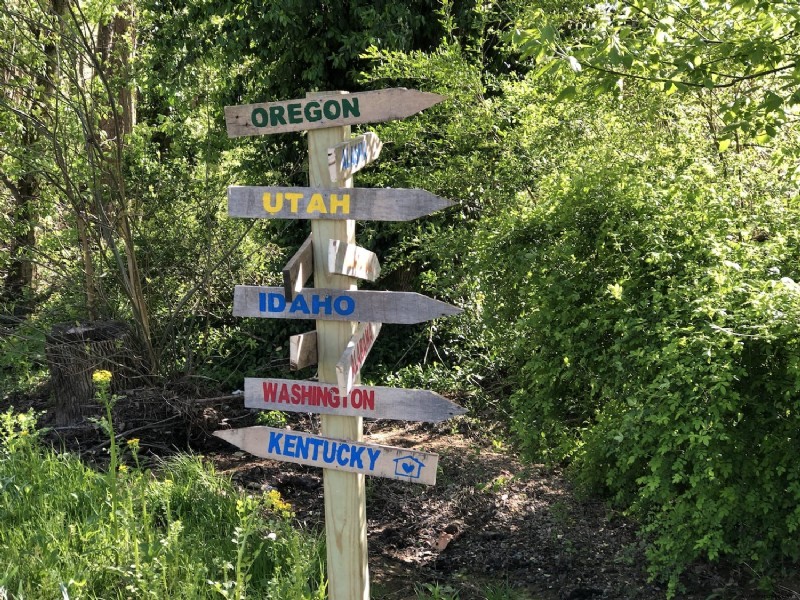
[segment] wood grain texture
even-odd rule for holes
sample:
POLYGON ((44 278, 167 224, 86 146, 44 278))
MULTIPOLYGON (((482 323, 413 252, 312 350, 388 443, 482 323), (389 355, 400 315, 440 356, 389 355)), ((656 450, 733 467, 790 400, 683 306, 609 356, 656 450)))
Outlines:
POLYGON ((245 378, 244 391, 245 407, 253 409, 351 416, 361 416, 366 418, 429 422, 440 422, 466 413, 465 409, 436 393, 428 390, 355 385, 349 394, 340 395, 338 386, 316 382, 280 379, 245 378))
MULTIPOLYGON (((323 477, 329 600, 368 600, 370 596, 367 556, 366 496, 364 474, 323 469, 323 477)), ((336 239, 348 243, 355 243, 355 220, 316 220, 311 222, 314 262, 319 267, 314 274, 315 287, 350 290, 355 288, 352 278, 326 273, 328 239, 336 239)), ((317 320, 316 325, 318 336, 318 376, 321 383, 336 383, 335 365, 355 329, 355 323, 317 320)), ((327 148, 351 138, 350 126, 311 130, 307 136, 309 157, 309 182, 312 187, 327 188, 331 187, 327 166, 327 148)), ((334 415, 322 415, 322 435, 340 439, 359 441, 363 438, 363 418, 334 415)), ((352 188, 352 179, 338 183, 345 188, 352 188)))
POLYGON ((228 186, 228 215, 232 217, 278 219, 372 220, 377 221, 409 221, 452 206, 453 202, 421 189, 371 188, 343 188, 325 189, 313 186, 309 188, 272 186, 228 186))
MULTIPOLYGON (((438 455, 396 447, 366 444, 352 441, 314 435, 303 432, 260 426, 216 431, 214 435, 253 455, 264 458, 318 467, 339 472, 357 473, 429 485, 435 484, 438 455)), ((338 498, 339 502, 347 502, 348 498, 338 498)), ((335 565, 328 565, 329 572, 335 565)))
MULTIPOLYGON (((460 314, 462 309, 438 300, 413 292, 370 291, 305 288, 290 302, 286 301, 283 287, 268 287, 237 285, 234 290, 233 316, 288 319, 316 319, 320 322, 337 321, 366 321, 399 324, 415 324, 441 317, 460 314)), ((319 269, 315 275, 315 280, 319 275, 319 269)), ((339 361, 337 356, 334 365, 339 361)))
POLYGON ((317 331, 312 331, 307 333, 290 336, 290 369, 295 371, 310 366, 317 364, 318 360, 317 343, 317 331))
POLYGON ((288 262, 282 270, 284 283, 285 295, 287 299, 294 299, 296 293, 300 292, 310 277, 313 272, 313 260, 312 237, 310 234, 308 237, 288 262))
POLYGON ((441 95, 402 88, 389 88, 382 90, 344 94, 329 93, 301 99, 233 106, 226 106, 224 110, 227 134, 231 137, 262 135, 381 122, 409 117, 444 100, 441 95))
POLYGON ((383 144, 376 134, 372 132, 369 132, 328 149, 328 165, 330 178, 332 183, 347 179, 357 172, 373 162, 379 157, 383 144))
POLYGON ((352 244, 345 244, 338 240, 329 240, 328 260, 328 272, 371 281, 375 281, 380 275, 381 269, 378 257, 373 252, 352 244))
POLYGON ((366 322, 359 324, 336 365, 337 382, 343 394, 349 394, 356 380, 359 376, 362 367, 379 334, 382 323, 366 322))

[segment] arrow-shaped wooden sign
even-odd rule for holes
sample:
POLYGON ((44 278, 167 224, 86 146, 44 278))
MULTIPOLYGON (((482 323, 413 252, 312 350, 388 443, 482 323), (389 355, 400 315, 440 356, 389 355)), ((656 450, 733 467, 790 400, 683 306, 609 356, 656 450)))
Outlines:
POLYGON ((285 429, 278 429, 260 426, 217 431, 213 434, 254 455, 259 457, 336 470, 347 471, 429 485, 435 484, 438 455, 382 445, 371 445, 345 440, 338 440, 285 429))
POLYGON ((375 133, 369 132, 332 147, 328 149, 328 165, 331 182, 343 181, 374 161, 379 157, 383 144, 375 133))
POLYGON ((444 96, 403 88, 390 88, 382 90, 344 94, 322 98, 310 98, 224 107, 228 137, 271 134, 357 124, 381 122, 409 117, 444 100, 444 96))
POLYGON ((453 202, 421 189, 371 188, 340 188, 336 189, 288 187, 230 186, 228 190, 228 213, 230 217, 285 219, 317 219, 395 221, 409 221, 452 206, 453 202))
POLYGON ((290 336, 290 370, 298 370, 316 364, 318 360, 317 345, 317 330, 306 333, 290 336))
POLYGON ((381 328, 381 323, 365 322, 359 324, 336 365, 336 372, 339 389, 345 394, 349 394, 369 352, 372 348, 381 328))
POLYGON ((381 268, 377 256, 372 252, 354 244, 349 244, 340 240, 329 240, 328 261, 328 272, 332 274, 339 274, 371 281, 375 281, 380 274, 381 268))
POLYGON ((369 291, 307 288, 297 294, 291 302, 286 300, 284 288, 237 285, 234 292, 233 316, 290 319, 315 319, 324 320, 412 324, 461 313, 462 309, 414 292, 369 291))
POLYGON ((245 407, 253 409, 365 417, 370 418, 430 422, 439 422, 466 413, 465 409, 436 393, 429 390, 382 387, 354 386, 348 394, 340 395, 338 386, 316 382, 279 379, 245 378, 244 389, 244 399, 245 407))
POLYGON ((296 293, 301 290, 313 272, 313 254, 312 237, 310 234, 308 237, 288 262, 282 270, 284 283, 285 292, 288 299, 293 299, 296 293))

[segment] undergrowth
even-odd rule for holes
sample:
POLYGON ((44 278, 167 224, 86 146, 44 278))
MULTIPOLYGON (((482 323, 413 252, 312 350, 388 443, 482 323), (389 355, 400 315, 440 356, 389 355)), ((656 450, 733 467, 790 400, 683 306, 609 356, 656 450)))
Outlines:
POLYGON ((322 542, 291 527, 289 506, 274 494, 259 498, 238 493, 212 466, 195 456, 179 455, 158 465, 158 475, 139 466, 135 439, 119 450, 122 460, 128 453, 130 466, 121 460, 105 475, 87 466, 75 454, 57 453, 41 444, 35 413, 15 413, 11 409, 0 416, 0 593, 15 600, 42 598, 236 598, 255 597, 312 599, 325 597, 322 542))

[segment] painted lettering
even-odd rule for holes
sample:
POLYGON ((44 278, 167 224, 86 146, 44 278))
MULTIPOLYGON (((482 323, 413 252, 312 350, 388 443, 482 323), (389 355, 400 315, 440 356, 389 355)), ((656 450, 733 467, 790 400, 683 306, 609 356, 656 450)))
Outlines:
POLYGON ((357 98, 348 98, 346 97, 342 99, 343 117, 347 118, 351 116, 358 117, 360 116, 359 99, 357 98))
POLYGON ((335 458, 336 446, 336 442, 332 443, 324 440, 323 454, 322 459, 324 462, 329 464, 333 462, 335 458), (327 452, 330 448, 330 454, 327 452))
POLYGON ((300 103, 292 103, 287 105, 288 119, 290 123, 295 124, 299 124, 303 122, 301 111, 301 107, 300 103))
POLYGON ((290 211, 293 213, 297 213, 299 209, 298 208, 299 199, 300 201, 303 197, 303 193, 299 192, 285 192, 285 197, 290 203, 290 211))
POLYGON ((363 463, 362 456, 366 448, 364 447, 351 447, 350 466, 356 468, 363 469, 363 463))
POLYGON ((309 438, 309 442, 313 447, 313 451, 312 460, 318 460, 319 450, 320 446, 324 445, 324 441, 316 438, 309 438))
POLYGON ((349 458, 344 455, 346 450, 349 454, 350 449, 350 445, 343 443, 339 443, 336 455, 336 459, 337 463, 341 466, 346 466, 349 462, 349 458))
POLYGON ((327 214, 327 209, 324 202, 322 194, 318 193, 314 193, 311 198, 306 209, 306 213, 313 213, 315 212, 323 214, 327 214))
POLYGON ((289 387, 285 385, 286 384, 282 385, 278 400, 280 404, 281 403, 289 404, 291 402, 288 388, 289 387))
POLYGON ((284 434, 270 431, 270 436, 268 446, 268 452, 273 453, 280 454, 280 441, 284 434))
POLYGON ((292 314, 296 313, 300 313, 308 315, 311 314, 306 300, 303 295, 298 294, 292 302, 289 311, 292 314))
POLYGON ((277 383, 268 382, 264 381, 262 385, 263 390, 264 402, 267 403, 275 403, 278 386, 277 383))
POLYGON ((305 104, 304 111, 304 115, 306 120, 310 122, 316 122, 321 120, 322 116, 319 103, 315 101, 311 101, 305 104))
POLYGON ((375 411, 375 390, 360 390, 361 397, 363 401, 364 408, 371 411, 375 411))
POLYGON ((268 124, 268 116, 267 111, 263 108, 254 108, 251 114, 251 121, 254 126, 259 127, 266 127, 268 124))
POLYGON ((316 295, 312 295, 312 310, 314 314, 320 314, 320 311, 323 310, 325 315, 330 315, 332 311, 332 296, 325 296, 324 300, 320 302, 320 296, 316 295))
POLYGON ((286 307, 286 302, 285 298, 282 294, 274 293, 268 293, 268 312, 283 312, 286 307))
POLYGON ((330 120, 338 119, 341 114, 341 105, 335 100, 327 100, 323 105, 323 112, 326 118, 330 120))
POLYGON ((340 208, 341 210, 341 214, 345 215, 350 214, 350 194, 341 194, 341 200, 337 194, 330 194, 330 213, 335 215, 340 208))
POLYGON ((299 436, 297 438, 297 447, 295 455, 297 457, 306 460, 308 459, 309 451, 309 447, 311 438, 299 436))
POLYGON ((279 124, 286 125, 286 121, 284 117, 284 107, 280 105, 279 105, 269 107, 270 123, 273 127, 279 124))
POLYGON ((368 446, 367 451, 370 463, 369 468, 370 471, 374 470, 375 464, 377 460, 381 453, 381 450, 377 448, 369 448, 368 446))
POLYGON ((338 296, 334 301, 334 310, 339 314, 345 316, 349 315, 353 313, 355 309, 355 300, 349 297, 345 296, 338 296))
POLYGON ((273 194, 270 192, 265 192, 262 197, 262 206, 267 213, 274 214, 280 212, 283 207, 283 193, 280 192, 276 193, 273 202, 273 194))
POLYGON ((295 457, 296 446, 297 435, 285 434, 284 444, 283 449, 283 454, 291 457, 295 457))

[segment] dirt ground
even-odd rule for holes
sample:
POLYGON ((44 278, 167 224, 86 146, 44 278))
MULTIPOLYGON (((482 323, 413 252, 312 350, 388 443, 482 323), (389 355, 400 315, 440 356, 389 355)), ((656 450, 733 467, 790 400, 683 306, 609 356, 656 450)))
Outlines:
MULTIPOLYGON (((441 455, 435 487, 377 478, 367 478, 368 547, 372 598, 379 600, 415 599, 417 589, 428 584, 461 600, 486 599, 494 589, 495 597, 546 600, 613 599, 664 599, 665 587, 647 580, 643 542, 637 537, 636 524, 599 501, 578 499, 562 471, 520 462, 512 451, 500 442, 504 437, 486 424, 466 416, 438 425, 382 421, 365 423, 366 442, 420 449, 441 455), (503 590, 512 590, 517 596, 502 595, 503 590)), ((159 456, 186 449, 205 455, 238 485, 257 494, 275 487, 293 507, 298 524, 309 529, 323 531, 324 506, 321 469, 251 457, 209 434, 216 429, 252 425, 256 416, 242 406, 241 398, 231 396, 194 400, 174 391, 135 390, 126 393, 115 408, 115 421, 121 438, 139 437, 144 452, 159 456)), ((745 570, 698 564, 685 575, 683 599, 751 599, 768 597, 800 600, 800 581, 785 582, 772 597, 759 594, 750 583, 752 577, 745 570)), ((53 442, 82 454, 88 460, 103 463, 106 444, 95 422, 87 421, 75 426, 52 429, 53 442)), ((35 398, 18 398, 0 403, 0 411, 13 403, 16 409, 48 409, 44 393, 35 398)), ((308 415, 289 415, 288 427, 307 432, 319 432, 318 418, 308 415)), ((44 413, 41 424, 53 426, 51 414, 44 413)))

